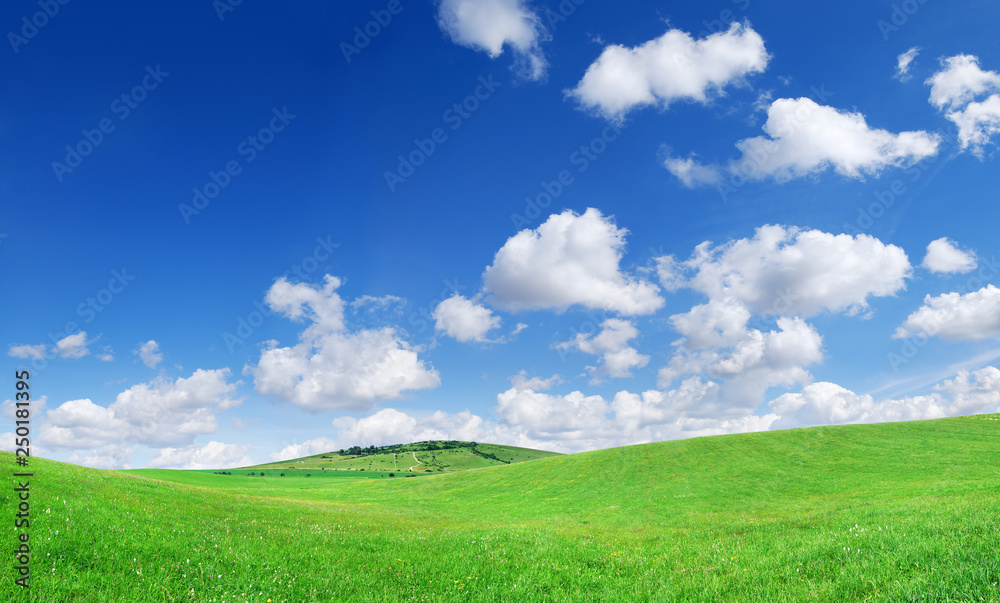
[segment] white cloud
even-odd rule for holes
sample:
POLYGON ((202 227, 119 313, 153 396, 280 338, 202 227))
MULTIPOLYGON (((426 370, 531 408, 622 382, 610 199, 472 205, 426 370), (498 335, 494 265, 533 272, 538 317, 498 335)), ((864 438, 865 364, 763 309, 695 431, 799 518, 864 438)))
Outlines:
POLYGON ((668 392, 650 391, 638 395, 620 391, 610 403, 600 396, 589 396, 577 391, 560 396, 515 387, 497 395, 496 421, 488 421, 467 411, 451 414, 440 412, 420 418, 392 409, 385 409, 362 419, 335 419, 338 446, 389 444, 434 439, 450 439, 496 443, 562 452, 575 452, 677 438, 763 430, 776 418, 772 415, 761 417, 749 416, 726 420, 692 418, 685 415, 685 409, 694 408, 713 395, 716 385, 693 379, 668 392))
POLYGON ((57 342, 54 350, 61 358, 81 358, 90 353, 87 347, 86 332, 82 331, 73 335, 69 335, 65 337, 57 342))
POLYGON ((17 358, 41 360, 45 358, 45 344, 41 344, 37 345, 10 345, 8 352, 9 356, 17 358))
POLYGON ((708 303, 695 306, 685 313, 671 316, 670 320, 675 330, 685 337, 685 344, 691 349, 732 346, 746 335, 746 325, 751 317, 750 311, 741 303, 729 297, 721 299, 711 299, 708 303))
POLYGON ((589 66, 579 84, 567 94, 577 100, 582 107, 595 111, 610 119, 620 119, 632 108, 649 105, 658 105, 666 109, 674 101, 685 100, 704 103, 722 94, 725 86, 740 82, 745 76, 765 71, 769 58, 761 36, 747 24, 733 23, 727 31, 719 32, 697 40, 683 30, 671 29, 660 37, 633 48, 616 45, 607 46, 596 61, 589 66))
POLYGON ((729 172, 757 180, 772 177, 780 182, 821 172, 829 168, 846 177, 859 179, 866 175, 877 175, 886 167, 906 166, 916 161, 937 154, 941 137, 922 131, 909 131, 896 134, 884 130, 870 128, 862 114, 838 110, 803 97, 796 99, 785 98, 775 100, 768 110, 768 118, 763 127, 765 135, 741 140, 736 145, 743 156, 731 162, 728 168, 729 172))
POLYGON ((593 336, 578 333, 573 340, 560 344, 556 347, 564 349, 574 349, 600 357, 600 364, 596 366, 588 366, 587 369, 592 377, 591 385, 600 384, 604 378, 620 378, 632 376, 631 369, 644 367, 649 361, 649 356, 640 354, 636 349, 628 345, 629 341, 639 336, 639 332, 632 323, 626 320, 612 318, 604 321, 598 334, 593 336))
MULTIPOLYGON (((48 400, 47 396, 43 395, 28 401, 28 408, 30 417, 37 418, 43 415, 46 409, 48 400)), ((0 414, 11 421, 19 420, 15 413, 19 409, 24 409, 26 406, 18 406, 17 403, 25 401, 9 400, 5 400, 0 406, 0 414)))
POLYGON ((781 418, 772 425, 778 429, 817 425, 916 420, 946 417, 945 402, 939 395, 921 396, 896 400, 892 399, 877 401, 870 395, 860 395, 833 383, 817 382, 804 387, 800 393, 785 394, 770 402, 769 406, 781 418))
POLYGON ((561 395, 514 387, 497 395, 496 421, 488 421, 467 411, 451 414, 440 412, 421 418, 393 409, 384 409, 368 417, 335 419, 336 440, 319 439, 292 446, 272 456, 274 460, 324 452, 354 445, 382 445, 433 439, 451 439, 505 444, 566 453, 673 439, 819 425, 928 419, 1000 411, 1000 370, 992 366, 973 371, 962 371, 954 378, 937 384, 932 394, 898 399, 875 400, 871 395, 858 394, 827 381, 808 384, 799 392, 782 395, 768 402, 771 412, 761 415, 748 413, 721 419, 705 409, 719 403, 720 385, 694 377, 684 380, 674 390, 620 391, 610 400, 576 391, 561 395))
POLYGON ((905 288, 905 280, 912 270, 905 252, 895 245, 887 245, 868 235, 835 234, 770 224, 757 229, 753 238, 744 238, 713 247, 708 241, 699 245, 690 260, 682 263, 664 261, 674 270, 683 269, 696 272, 684 285, 717 300, 732 299, 747 306, 752 313, 810 317, 826 311, 856 314, 868 308, 868 298, 890 296, 905 288))
POLYGON ((664 166, 687 187, 692 188, 705 185, 714 185, 722 179, 722 172, 716 167, 703 164, 699 162, 693 157, 684 158, 668 157, 664 162, 664 166))
POLYGON ((130 461, 134 448, 126 445, 106 445, 99 448, 99 449, 87 451, 83 453, 74 453, 68 458, 68 462, 89 467, 107 469, 127 469, 131 468, 130 461))
POLYGON ((776 330, 764 331, 742 327, 732 341, 727 341, 725 345, 702 349, 686 347, 678 351, 666 366, 658 373, 658 386, 665 388, 684 375, 705 375, 711 380, 720 382, 716 397, 710 402, 706 401, 698 409, 690 411, 691 416, 706 418, 716 417, 733 418, 751 413, 764 400, 767 389, 779 385, 790 386, 811 381, 813 377, 805 367, 820 362, 823 358, 821 337, 815 329, 800 318, 778 318, 776 330))
POLYGON ((926 255, 923 261, 922 266, 934 273, 967 273, 977 268, 977 259, 974 253, 961 250, 951 241, 946 236, 928 243, 926 255))
POLYGON ((984 339, 1000 335, 1000 290, 991 284, 979 290, 963 295, 957 292, 948 293, 933 297, 929 295, 925 297, 923 306, 909 316, 896 331, 893 337, 902 338, 921 333, 953 341, 984 339))
POLYGON ((941 59, 942 68, 925 82, 931 86, 930 103, 940 110, 949 110, 944 116, 958 127, 959 142, 962 149, 971 149, 974 154, 981 157, 985 146, 1000 132, 1000 73, 980 69, 978 57, 968 55, 958 55, 941 59), (987 94, 986 98, 975 100, 987 94))
POLYGON ((1000 410, 1000 369, 990 366, 973 371, 962 370, 952 379, 944 381, 934 386, 935 392, 927 395, 894 399, 875 400, 872 396, 857 394, 833 383, 819 382, 806 386, 801 393, 784 394, 768 404, 781 417, 772 428, 785 428, 816 425, 918 420, 983 413, 993 413, 1000 410))
POLYGON ((439 374, 419 359, 417 351, 399 336, 394 328, 368 329, 351 332, 346 330, 343 314, 344 303, 336 291, 342 282, 337 278, 327 275, 322 288, 304 284, 292 284, 281 278, 268 291, 265 300, 273 310, 294 320, 308 320, 311 324, 299 334, 300 342, 293 347, 271 347, 263 351, 257 366, 245 369, 254 376, 256 392, 275 397, 311 411, 348 409, 359 410, 368 409, 380 402, 401 397, 404 391, 434 388, 440 384, 439 374))
POLYGON ((343 443, 342 447, 354 445, 384 445, 429 440, 453 439, 467 441, 490 441, 488 432, 482 429, 484 422, 482 418, 467 411, 451 414, 439 411, 425 417, 417 418, 391 408, 381 410, 370 416, 360 419, 345 417, 336 419, 332 422, 338 432, 337 440, 343 443))
POLYGON ((952 399, 947 411, 952 415, 961 415, 997 412, 1000 408, 1000 370, 992 366, 988 366, 974 371, 962 370, 952 379, 944 381, 934 386, 935 390, 944 392, 952 399))
POLYGON ((970 55, 958 55, 941 59, 942 68, 925 82, 931 86, 930 102, 939 109, 967 104, 976 97, 983 94, 1000 88, 1000 74, 992 71, 985 71, 980 68, 978 57, 970 55))
POLYGON ((539 44, 547 36, 538 16, 528 8, 524 0, 441 0, 437 17, 439 26, 456 44, 485 52, 494 59, 501 55, 506 45, 515 55, 515 70, 530 79, 538 80, 545 76, 547 63, 539 44))
POLYGON ((207 370, 199 369, 188 378, 182 378, 172 381, 162 378, 134 386, 118 394, 114 403, 106 408, 98 405, 87 399, 69 401, 49 411, 40 429, 39 442, 48 447, 65 449, 92 450, 107 446, 121 446, 128 443, 146 445, 151 447, 184 445, 192 442, 197 435, 214 433, 217 429, 216 413, 237 406, 243 400, 233 398, 238 383, 228 383, 229 369, 207 370))
POLYGON ((980 102, 975 101, 968 104, 963 110, 950 112, 945 116, 959 127, 959 141, 962 149, 971 148, 974 155, 982 157, 984 147, 990 143, 994 136, 1000 132, 1000 94, 995 94, 980 102))
POLYGON ((708 301, 669 318, 675 330, 683 337, 675 343, 676 352, 658 373, 658 385, 664 389, 676 381, 696 376, 718 384, 715 395, 689 414, 696 418, 720 417, 730 419, 746 415, 764 401, 768 388, 811 382, 812 376, 807 367, 823 361, 822 336, 803 319, 826 312, 856 314, 869 311, 869 297, 893 295, 903 288, 912 268, 903 250, 866 235, 851 236, 780 226, 759 227, 754 236, 714 246, 708 241, 697 246, 690 259, 681 263, 671 256, 656 258, 657 269, 667 289, 688 288, 706 295, 708 301), (752 317, 776 318, 775 328, 749 328, 752 317))
POLYGON ((150 340, 142 344, 137 350, 136 349, 133 353, 138 355, 143 363, 149 368, 154 369, 163 360, 163 356, 159 351, 159 344, 154 340, 150 340))
POLYGON ((277 453, 273 453, 269 456, 271 461, 281 461, 305 457, 337 450, 341 448, 336 441, 326 437, 319 437, 297 444, 290 444, 277 453))
POLYGON ((563 383, 561 377, 557 374, 545 379, 535 376, 528 379, 526 371, 522 370, 519 374, 510 378, 511 383, 515 389, 524 390, 545 391, 549 389, 554 385, 563 383))
POLYGON ((181 448, 162 448, 150 462, 149 466, 155 468, 164 468, 189 470, 233 468, 247 466, 252 464, 249 453, 251 447, 247 445, 226 444, 216 441, 211 441, 204 446, 193 445, 181 448))
POLYGON ((909 71, 911 65, 914 60, 920 51, 920 47, 912 47, 905 52, 897 56, 897 66, 894 78, 904 82, 909 81, 912 77, 909 71))
POLYGON ((440 302, 434 310, 432 316, 436 322, 434 327, 461 342, 475 341, 480 342, 486 341, 486 334, 491 330, 499 327, 501 322, 500 318, 494 315, 491 310, 470 300, 456 293, 452 296, 440 302))
POLYGON ((535 230, 523 230, 510 238, 496 254, 492 265, 483 273, 484 289, 489 293, 492 305, 510 311, 541 309, 564 310, 573 305, 612 311, 627 315, 650 314, 665 305, 655 285, 623 274, 618 267, 624 252, 626 230, 618 228, 598 210, 589 207, 581 216, 569 210, 551 216, 535 230))

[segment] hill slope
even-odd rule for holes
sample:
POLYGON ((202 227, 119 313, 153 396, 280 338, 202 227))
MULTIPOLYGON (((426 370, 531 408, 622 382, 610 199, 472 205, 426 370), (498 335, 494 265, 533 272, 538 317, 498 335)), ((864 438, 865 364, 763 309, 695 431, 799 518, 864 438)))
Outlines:
POLYGON ((187 472, 155 472, 160 480, 33 459, 38 478, 33 495, 41 511, 32 527, 38 592, 54 592, 53 600, 115 600, 382 601, 427 600, 445 601, 850 600, 1000 600, 1000 517, 1000 416, 979 416, 919 422, 820 428, 695 439, 613 449, 417 479, 340 480, 225 476, 187 472))
POLYGON ((338 477, 357 477, 353 472, 399 473, 408 474, 443 473, 511 464, 561 455, 552 452, 509 446, 457 441, 425 441, 416 443, 335 451, 290 460, 238 468, 230 471, 272 471, 285 472, 288 476, 327 471, 338 477))

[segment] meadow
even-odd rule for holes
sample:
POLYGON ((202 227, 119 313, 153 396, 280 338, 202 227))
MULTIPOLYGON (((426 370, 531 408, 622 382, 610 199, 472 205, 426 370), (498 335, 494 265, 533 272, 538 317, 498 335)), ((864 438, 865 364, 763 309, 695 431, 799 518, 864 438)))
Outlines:
MULTIPOLYGON (((198 601, 215 602, 551 601, 584 602, 677 601, 1000 601, 1000 415, 984 415, 928 421, 814 428, 670 441, 406 478, 335 479, 332 474, 251 476, 163 470, 103 471, 32 458, 32 587, 28 599, 6 579, 0 593, 3 601, 198 601)), ((13 516, 10 487, 0 495, 13 516)), ((4 546, 14 548, 11 531, 4 546)))

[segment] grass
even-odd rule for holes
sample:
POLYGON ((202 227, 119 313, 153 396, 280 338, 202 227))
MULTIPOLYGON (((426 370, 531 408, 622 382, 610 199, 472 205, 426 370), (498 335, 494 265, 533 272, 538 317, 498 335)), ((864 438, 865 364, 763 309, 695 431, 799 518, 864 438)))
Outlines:
MULTIPOLYGON (((107 472, 33 458, 32 504, 33 594, 38 601, 287 601, 561 601, 584 602, 665 601, 1000 601, 1000 415, 985 415, 920 422, 817 428, 693 439, 613 449, 412 479, 333 479, 230 476, 174 471, 107 472)), ((0 600, 21 601, 8 579, 0 591, 0 600)), ((11 488, 0 491, 6 509, 12 509, 11 488)), ((12 531, 2 545, 13 548, 12 531)))

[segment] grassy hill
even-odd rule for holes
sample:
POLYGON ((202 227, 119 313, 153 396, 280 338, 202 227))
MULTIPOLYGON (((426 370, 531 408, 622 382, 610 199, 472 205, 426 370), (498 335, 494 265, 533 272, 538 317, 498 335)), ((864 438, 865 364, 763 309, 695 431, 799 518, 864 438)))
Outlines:
MULTIPOLYGON (((993 601, 1000 599, 1000 415, 930 421, 818 428, 703 438, 627 447, 410 479, 345 480, 167 471, 107 472, 33 458, 33 590, 44 601, 506 601, 993 601)), ((9 579, 0 590, 0 601, 12 599, 9 579)), ((6 509, 12 507, 11 489, 0 491, 6 509)))
POLYGON ((373 471, 378 478, 393 473, 398 476, 444 473, 504 465, 557 456, 558 453, 501 445, 456 441, 426 441, 416 443, 336 451, 278 462, 229 470, 234 473, 244 473, 276 472, 280 476, 283 472, 286 477, 308 475, 318 477, 372 477, 373 471), (369 475, 358 475, 365 472, 369 475))

